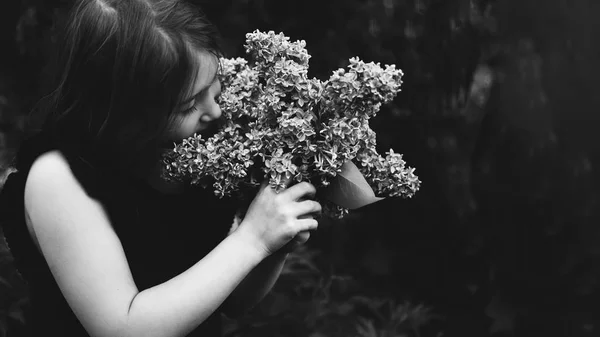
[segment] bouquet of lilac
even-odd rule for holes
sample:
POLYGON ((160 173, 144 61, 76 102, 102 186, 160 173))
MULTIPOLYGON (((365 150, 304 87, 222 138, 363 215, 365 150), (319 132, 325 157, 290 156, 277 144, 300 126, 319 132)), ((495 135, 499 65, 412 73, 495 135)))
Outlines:
POLYGON ((307 76, 310 55, 306 51, 304 41, 291 42, 282 34, 255 32, 248 34, 245 46, 249 61, 242 58, 230 59, 222 58, 219 76, 223 89, 219 100, 225 124, 219 132, 207 138, 195 135, 175 145, 174 149, 164 156, 164 178, 212 188, 217 196, 221 197, 239 193, 241 197, 253 195, 266 177, 275 190, 281 190, 291 181, 309 181, 317 187, 317 197, 324 206, 324 214, 341 218, 347 211, 376 201, 383 197, 412 197, 419 188, 421 183, 412 168, 406 166, 401 155, 391 150, 383 157, 376 152, 376 133, 368 126, 369 119, 376 115, 382 105, 392 100, 400 90, 403 72, 392 65, 382 68, 379 64, 363 62, 357 58, 351 58, 348 68, 336 70, 326 82, 307 76))

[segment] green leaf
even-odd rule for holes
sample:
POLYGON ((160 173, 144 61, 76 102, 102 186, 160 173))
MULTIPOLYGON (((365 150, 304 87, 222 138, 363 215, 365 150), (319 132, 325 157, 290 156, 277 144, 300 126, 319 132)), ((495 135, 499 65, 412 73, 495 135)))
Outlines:
POLYGON ((348 161, 342 165, 342 171, 334 178, 329 186, 325 190, 324 194, 327 199, 340 206, 349 209, 356 209, 378 201, 384 199, 382 198, 376 197, 374 192, 360 171, 352 161, 348 161))

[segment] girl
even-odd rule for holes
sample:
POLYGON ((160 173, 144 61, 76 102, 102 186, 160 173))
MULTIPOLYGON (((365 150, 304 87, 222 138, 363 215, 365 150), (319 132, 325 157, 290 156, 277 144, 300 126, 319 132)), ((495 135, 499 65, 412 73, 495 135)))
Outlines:
POLYGON ((252 306, 268 292, 278 276, 289 250, 309 239, 308 231, 316 229, 321 206, 312 199, 316 190, 308 183, 297 184, 277 194, 264 183, 237 230, 227 236, 237 205, 233 200, 216 199, 211 192, 165 182, 160 177, 160 153, 174 142, 214 127, 221 113, 217 102, 221 87, 217 78, 219 53, 215 29, 196 8, 179 0, 80 0, 70 14, 59 51, 56 88, 45 100, 47 116, 41 130, 24 142, 16 158, 16 172, 10 175, 2 192, 1 200, 4 232, 18 267, 30 288, 31 307, 26 316, 33 336, 217 336, 221 334, 219 313, 234 314, 252 306))

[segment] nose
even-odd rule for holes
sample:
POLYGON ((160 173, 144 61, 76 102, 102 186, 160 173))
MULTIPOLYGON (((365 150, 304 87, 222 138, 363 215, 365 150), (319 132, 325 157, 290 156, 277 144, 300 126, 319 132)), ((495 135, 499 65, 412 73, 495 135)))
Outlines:
POLYGON ((204 122, 210 122, 212 121, 220 118, 222 113, 220 107, 217 103, 213 103, 210 108, 206 113, 202 115, 201 120, 204 122))

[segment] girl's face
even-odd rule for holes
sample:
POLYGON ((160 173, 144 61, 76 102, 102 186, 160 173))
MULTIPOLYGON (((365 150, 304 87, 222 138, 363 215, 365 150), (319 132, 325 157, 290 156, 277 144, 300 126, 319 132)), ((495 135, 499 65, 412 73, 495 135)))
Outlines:
POLYGON ((205 131, 215 123, 221 115, 221 110, 216 101, 221 92, 221 86, 217 76, 218 66, 218 59, 209 53, 202 52, 197 55, 202 58, 198 72, 195 85, 192 91, 192 95, 186 99, 177 107, 176 117, 169 127, 167 134, 167 140, 171 142, 177 142, 198 133, 205 131))

